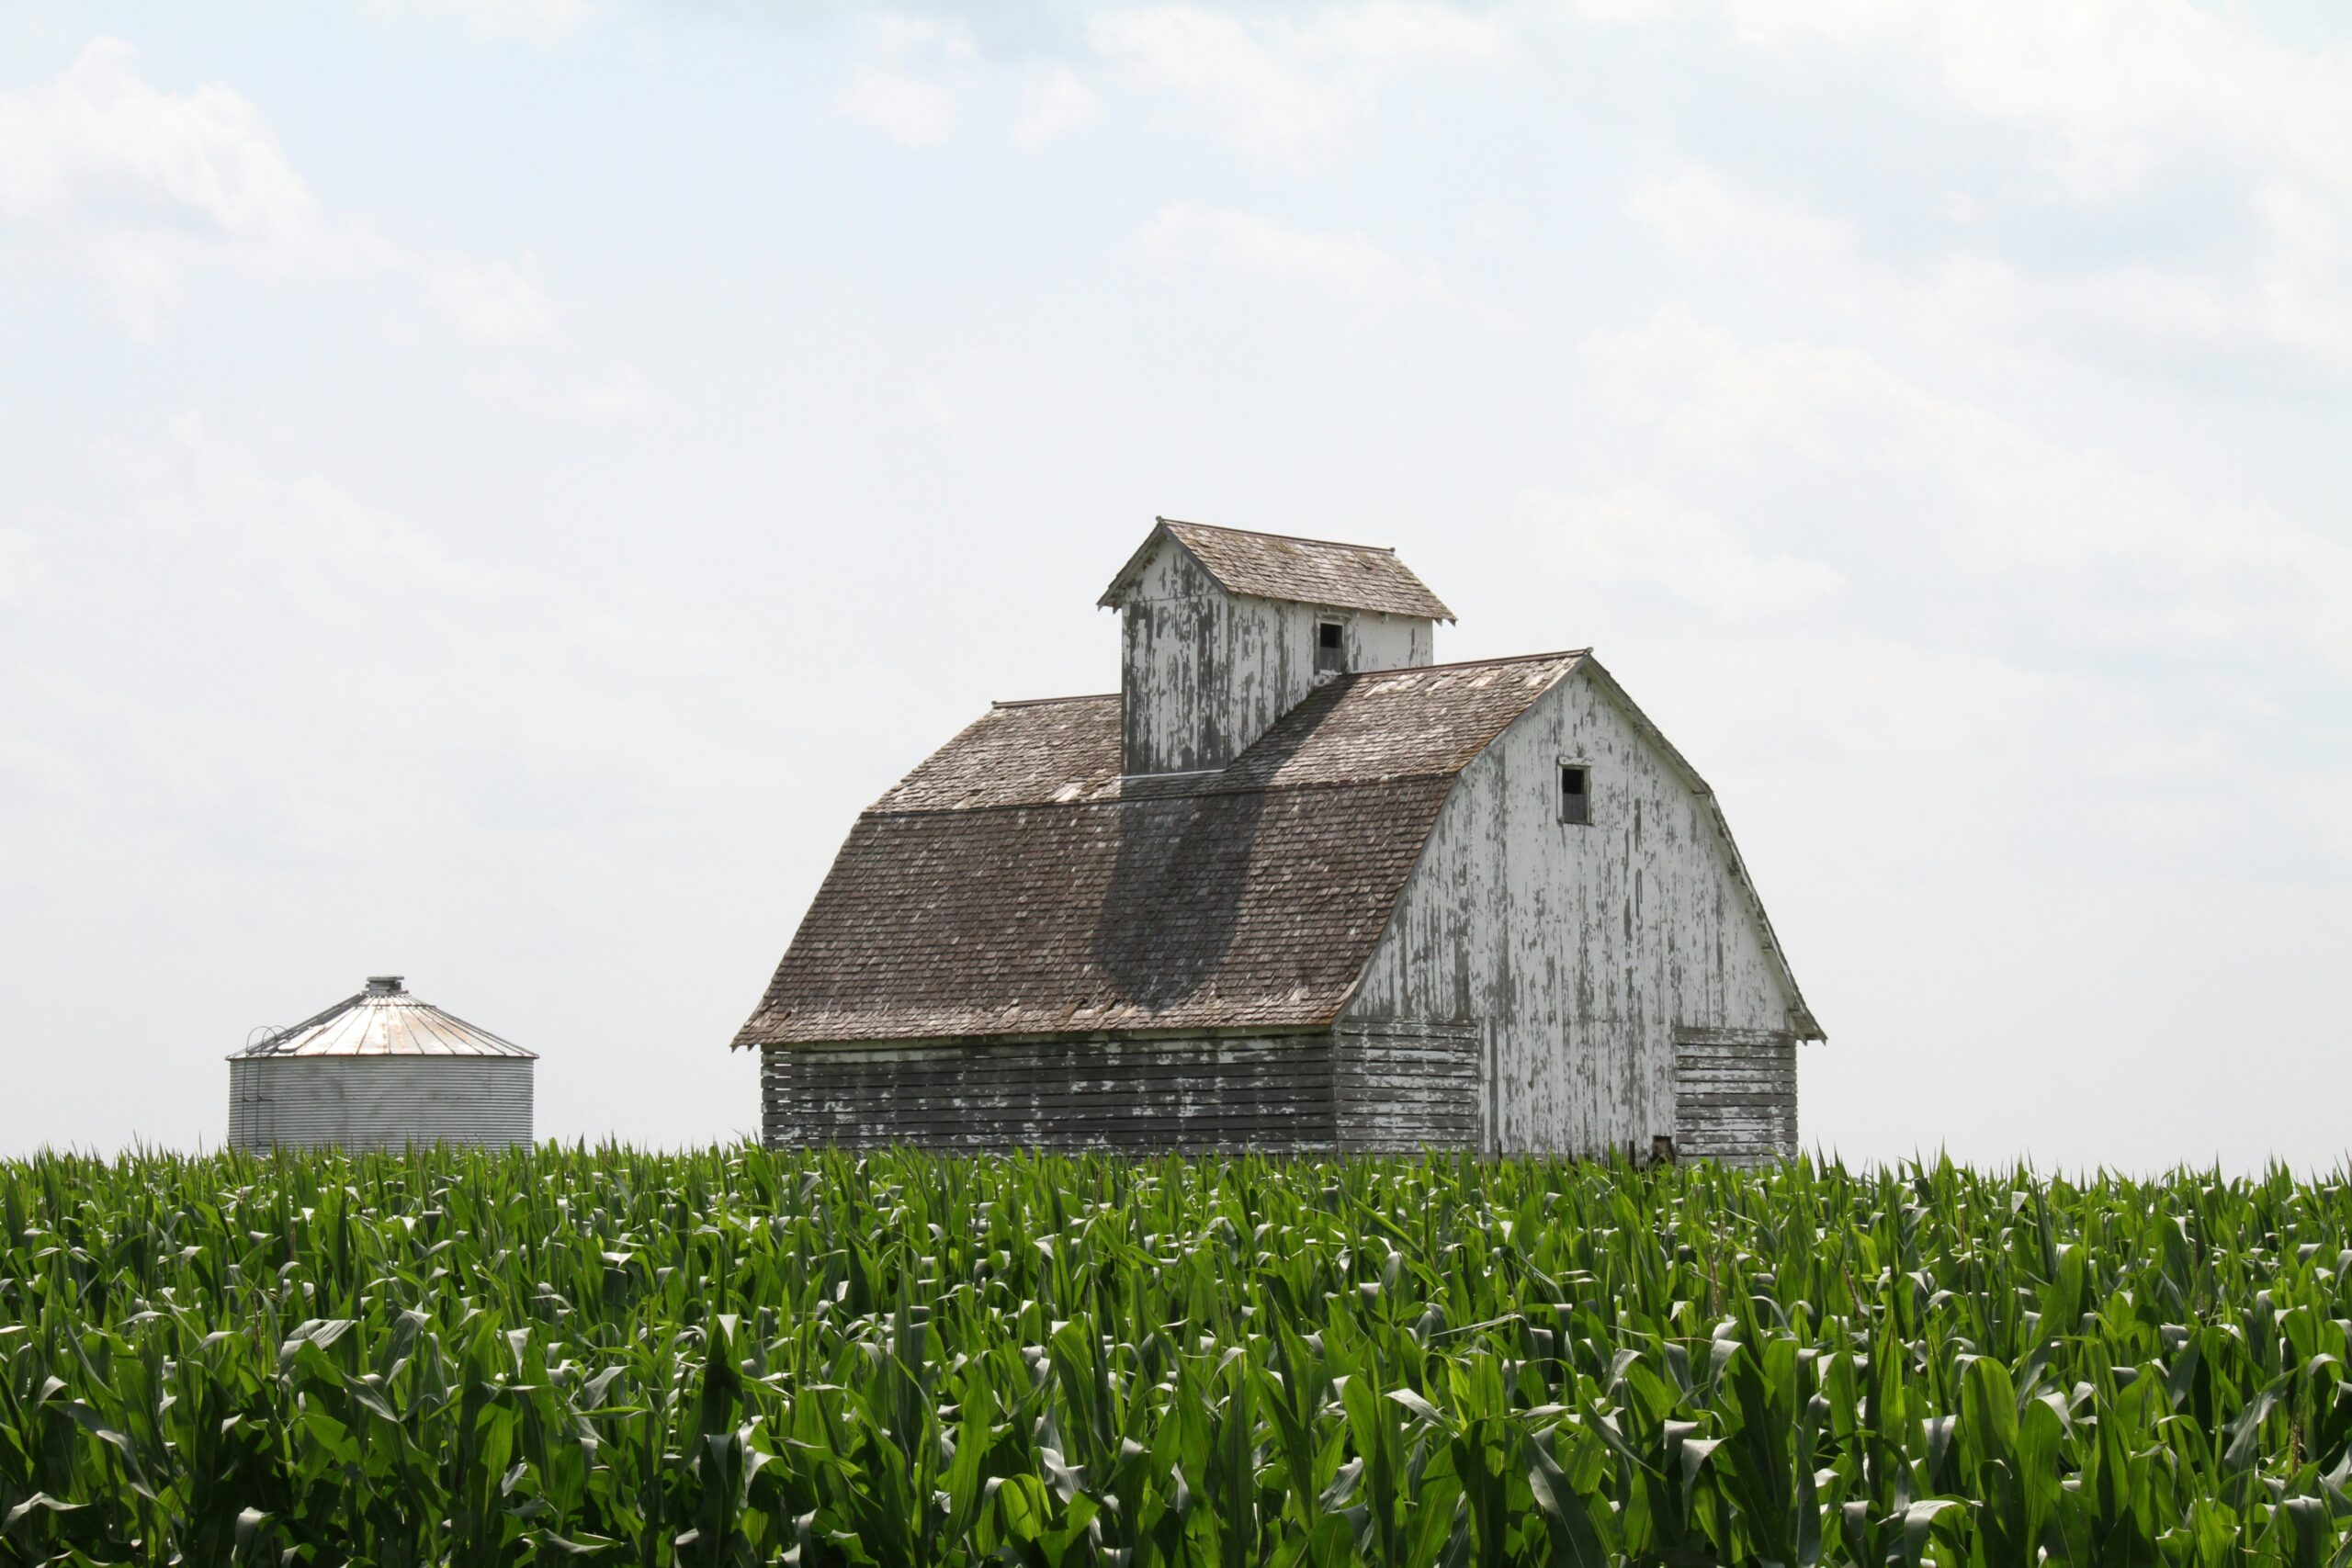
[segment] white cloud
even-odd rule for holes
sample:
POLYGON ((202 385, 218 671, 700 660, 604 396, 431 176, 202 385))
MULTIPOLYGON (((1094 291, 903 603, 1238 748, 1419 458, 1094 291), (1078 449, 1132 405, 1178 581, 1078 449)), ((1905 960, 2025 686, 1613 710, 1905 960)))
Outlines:
POLYGON ((363 505, 321 473, 261 453, 253 443, 224 435, 201 413, 184 412, 173 417, 158 440, 110 435, 92 445, 91 466, 107 476, 112 492, 112 548, 205 567, 176 581, 233 597, 214 606, 221 613, 291 616, 330 626, 370 618, 371 609, 394 617, 422 600, 481 603, 503 590, 497 580, 451 556, 431 535, 397 517, 363 505))
POLYGON ((141 78, 129 45, 109 38, 92 43, 55 83, 0 96, 0 231, 9 245, 94 276, 129 331, 149 336, 183 295, 187 273, 213 267, 263 280, 358 270, 385 262, 390 249, 361 224, 326 213, 300 178, 254 105, 217 84, 181 96, 160 92, 141 78))
POLYGON ((1100 105, 1096 95, 1067 67, 1057 67, 1033 74, 1023 90, 1022 111, 1014 130, 1015 142, 1023 147, 1034 147, 1085 125, 1099 116, 1100 105))
POLYGON ((1956 102, 1974 114, 2036 126, 2052 136, 2049 167, 2078 196, 2109 195, 2137 186, 2166 154, 2210 152, 2217 141, 2281 155, 2341 189, 2352 184, 2352 56, 2297 52, 2187 0, 2082 0, 2066 6, 1997 0, 1887 6, 1849 0, 1729 0, 1733 25, 1750 40, 1780 48, 1811 37, 1852 52, 1884 51, 1923 62, 1956 102))
POLYGON ((1662 22, 1680 17, 1686 8, 1680 0, 1571 0, 1570 10, 1580 20, 1596 26, 1624 26, 1662 22))
POLYGON ((1129 81, 1143 91, 1167 93, 1186 102, 1211 133, 1253 156, 1299 171, 1336 153, 1375 106, 1383 84, 1400 71, 1444 62, 1493 57, 1502 38, 1496 22, 1452 8, 1430 6, 1375 5, 1329 9, 1304 24, 1278 21, 1250 25, 1230 17, 1180 5, 1110 13, 1095 18, 1088 35, 1097 53, 1125 69, 1129 81))
POLYGON ((1351 84, 1329 81, 1286 62, 1238 20, 1189 8, 1167 7, 1098 17, 1091 31, 1097 51, 1111 60, 1127 64, 1144 85, 1191 100, 1214 134, 1254 154, 1286 164, 1305 164, 1330 152, 1363 110, 1361 89, 1351 84))
MULTIPOLYGON (((573 578, 486 550, 486 542, 447 518, 432 526, 353 488, 312 460, 291 435, 183 412, 158 434, 108 436, 87 449, 82 499, 42 531, 52 556, 39 627, 24 626, 0 677, 32 694, 33 735, 65 744, 106 810, 129 795, 153 802, 161 780, 171 828, 191 823, 213 844, 266 845, 266 855, 347 861, 462 834, 482 848, 517 789, 533 815, 609 809, 657 774, 644 756, 702 747, 663 710, 677 684, 708 680, 741 656, 704 616, 643 601, 627 582, 573 578), (95 628, 132 625, 185 657, 166 670, 95 628), (514 782, 537 769, 570 779, 561 792, 514 782)), ((699 788, 687 774, 661 788, 699 788)))
POLYGON ((969 59, 978 52, 969 28, 960 22, 888 14, 881 18, 876 28, 879 46, 886 56, 895 59, 924 51, 931 51, 952 57, 969 59))
POLYGON ((1849 263, 1856 243, 1849 225, 1757 198, 1729 186, 1713 169, 1687 163, 1669 175, 1646 178, 1636 185, 1627 203, 1628 215, 1655 231, 1683 257, 1703 263, 1724 262, 1752 267, 1759 252, 1778 261, 1849 263))
POLYGON ((1911 1140, 2131 1160, 2290 1139, 2324 1156, 2333 1134, 2255 1119, 2211 1065, 2211 1040, 2256 1004, 2255 1035, 2293 1038, 2297 964, 2346 941, 2344 783, 2352 753, 2343 694, 2352 684, 2352 554, 2324 511, 2300 516, 2181 482, 2156 455, 2089 448, 1846 347, 1732 333, 1672 305, 1635 330, 1591 335, 1581 355, 1589 404, 1578 491, 1529 495, 1513 558, 1542 572, 1519 592, 1558 608, 1716 784, 1833 1037, 1847 1048, 1806 1086, 1810 1133, 1884 1158, 1911 1140), (1905 1104, 1908 1086, 1958 1052, 2090 1093, 2100 1077, 2170 1085, 2149 1100, 2169 1127, 2088 1134, 2054 1115, 2037 1126, 1964 1084, 1928 1114, 1905 1104))
MULTIPOLYGON (((2235 376, 2252 368, 2290 382, 2352 378, 2352 205, 2320 200, 2308 186, 2277 180, 2252 190, 2253 240, 2231 264, 2167 267, 2144 259, 2070 271, 2032 270, 2010 262, 1973 232, 1961 245, 1903 265, 1868 253, 1854 224, 1738 188, 1705 165, 1686 164, 1635 185, 1626 212, 1698 271, 1714 279, 1733 278, 1762 299, 1802 299, 1832 305, 1870 321, 1940 322, 1979 341, 2053 344, 2108 362, 2212 368, 2235 376)), ((1974 229, 1987 215, 1976 197, 1948 197, 1946 215, 1974 229)))
POLYGON ((838 100, 837 107, 844 116, 908 147, 921 148, 943 144, 953 135, 959 113, 956 95, 936 84, 895 71, 871 70, 860 73, 838 100))
POLYGON ((24 604, 37 587, 40 576, 36 540, 31 535, 9 530, 0 530, 0 607, 13 607, 24 604))
POLYGON ((1751 345, 1701 322, 1687 308, 1666 307, 1642 330, 1593 336, 1586 353, 1604 400, 1662 443, 1660 462, 1689 480, 1707 474, 1736 494, 1767 475, 1775 494, 1800 499, 1815 487, 1872 496, 1875 516, 1826 505, 1811 523, 1817 558, 1832 562, 1856 553, 1882 561, 1874 598, 1912 634, 2029 641, 2057 660, 2214 657, 2290 679, 2313 667, 2352 677, 2352 550, 2320 531, 2256 508, 2197 500, 2111 453, 2075 450, 2021 428, 1988 410, 1941 397, 1860 352, 1799 342, 1751 345), (1890 557, 1881 535, 1900 535, 1901 551, 1890 557))
POLYGON ((546 42, 572 32, 591 19, 609 16, 616 9, 612 0, 368 0, 368 8, 385 17, 422 15, 455 17, 474 32, 490 38, 521 38, 546 42))
POLYGON ((496 346, 552 336, 553 306, 528 271, 506 263, 409 252, 385 239, 359 216, 330 210, 308 187, 256 106, 223 85, 209 85, 180 95, 159 90, 141 76, 129 44, 105 38, 91 44, 54 83, 0 95, 0 246, 97 285, 127 332, 150 338, 185 300, 191 278, 216 272, 259 282, 389 276, 403 280, 463 338, 496 346))
POLYGON ((1426 64, 1451 59, 1490 59, 1502 52, 1506 33, 1495 17, 1455 6, 1376 0, 1370 4, 1333 6, 1289 35, 1292 49, 1302 56, 1349 59, 1396 60, 1412 64, 1426 64))
POLYGON ((1842 574, 1819 562, 1781 554, 1758 554, 1713 514, 1681 504, 1651 483, 1627 483, 1594 496, 1531 496, 1528 506, 1547 558, 1559 574, 1595 588, 1648 590, 1716 618, 1751 622, 1816 614, 1835 604, 1849 586, 1842 574))
POLYGON ((1204 267, 1212 271, 1305 288, 1330 299, 1353 305, 1385 308, 1414 304, 1462 305, 1432 264, 1402 260, 1361 233, 1309 231, 1292 228, 1259 215, 1176 204, 1166 209, 1142 231, 1146 252, 1164 265, 1204 267))
MULTIPOLYGON (((2010 0, 1883 7, 1850 0, 1729 0, 1731 25, 1752 45, 1783 52, 1811 42, 1843 52, 1877 75, 1922 79, 1955 107, 2023 137, 2030 164, 2005 195, 2028 208, 2064 204, 2091 213, 2165 210, 2167 177, 2182 174, 2242 194, 2234 203, 2201 197, 2172 215, 2208 237, 2190 260, 2134 259, 2063 272, 2047 263, 1983 262, 1971 270, 1999 287, 2021 317, 2109 355, 2238 367, 2265 363, 2340 380, 2352 376, 2352 51, 2290 49, 2229 15, 2178 0, 2087 0, 2064 6, 2010 0)), ((1984 194, 1970 193, 1956 211, 1972 223, 1988 216, 1984 194)))
POLYGON ((559 335, 554 304, 534 276, 536 270, 526 259, 521 265, 501 261, 479 262, 458 257, 419 258, 413 264, 436 312, 470 343, 492 348, 553 342, 559 335))
POLYGON ((478 367, 468 373, 468 389, 481 404, 495 411, 558 422, 605 423, 634 419, 650 412, 654 406, 653 393, 641 376, 626 366, 593 375, 554 375, 518 356, 510 356, 492 366, 478 367))

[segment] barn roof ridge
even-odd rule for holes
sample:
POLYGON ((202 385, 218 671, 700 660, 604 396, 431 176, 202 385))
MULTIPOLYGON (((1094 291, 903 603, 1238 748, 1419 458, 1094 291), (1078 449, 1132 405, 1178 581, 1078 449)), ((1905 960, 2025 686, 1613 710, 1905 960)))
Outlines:
POLYGON ((1295 543, 1332 547, 1350 549, 1376 551, 1393 556, 1396 553, 1395 547, 1368 545, 1354 542, 1279 533, 1266 530, 1248 529, 1167 516, 1155 516, 1155 524, 1295 543))
POLYGON ((1370 546, 1157 517, 1150 531, 1097 601, 1102 607, 1120 608, 1162 540, 1171 540, 1222 590, 1236 596, 1453 622, 1455 615, 1400 558, 1393 547, 1370 546))

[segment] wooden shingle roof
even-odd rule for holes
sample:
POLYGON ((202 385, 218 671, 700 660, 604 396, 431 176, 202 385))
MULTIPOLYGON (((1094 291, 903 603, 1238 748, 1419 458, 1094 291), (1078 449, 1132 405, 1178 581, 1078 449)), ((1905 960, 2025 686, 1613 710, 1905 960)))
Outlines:
POLYGON ((1159 517, 1154 529, 1098 602, 1106 608, 1121 605, 1153 552, 1164 539, 1174 539, 1228 592, 1238 595, 1453 622, 1453 612, 1388 548, 1238 530, 1159 517))
POLYGON ((1122 778, 1118 696, 999 705, 911 773, 859 818, 762 999, 734 1042, 741 1046, 1170 1030, 1293 1030, 1327 1026, 1346 1000, 1422 850, 1457 772, 1584 657, 1567 653, 1344 676, 1316 690, 1227 768, 1216 773, 1122 778))

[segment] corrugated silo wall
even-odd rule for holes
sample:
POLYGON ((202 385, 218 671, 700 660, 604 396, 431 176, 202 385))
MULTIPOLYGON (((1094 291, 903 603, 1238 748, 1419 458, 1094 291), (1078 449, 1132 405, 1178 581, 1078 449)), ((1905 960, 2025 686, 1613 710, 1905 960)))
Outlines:
POLYGON ((380 1056, 339 1056, 232 1060, 229 1142, 232 1148, 265 1151, 273 1146, 300 1148, 394 1149, 437 1142, 500 1148, 529 1145, 533 1138, 533 1061, 527 1058, 380 1056))
POLYGON ((1476 1138, 1476 1028, 1473 1025, 1394 1025, 1377 1029, 1268 1036, 766 1048, 762 1056, 763 1134, 769 1147, 912 1145, 968 1150, 1021 1148, 1137 1153, 1241 1149, 1305 1154, 1473 1147, 1476 1138))

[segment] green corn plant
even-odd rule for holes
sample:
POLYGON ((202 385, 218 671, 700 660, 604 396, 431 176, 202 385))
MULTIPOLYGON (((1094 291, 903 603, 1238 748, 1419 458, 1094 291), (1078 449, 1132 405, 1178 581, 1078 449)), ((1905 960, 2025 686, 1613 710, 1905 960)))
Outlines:
POLYGON ((2352 1562, 2352 1197, 2342 1176, 2071 1180, 1940 1161, 1865 1171, 1805 1159, 1762 1170, 1548 1160, 1126 1158, 571 1146, 490 1154, 42 1156, 0 1165, 0 1563, 732 1564, 2327 1564, 2352 1562))

